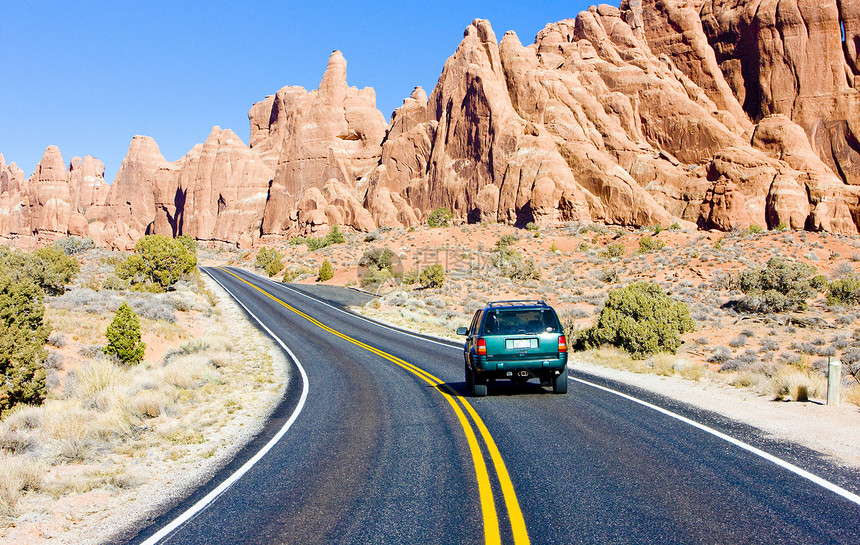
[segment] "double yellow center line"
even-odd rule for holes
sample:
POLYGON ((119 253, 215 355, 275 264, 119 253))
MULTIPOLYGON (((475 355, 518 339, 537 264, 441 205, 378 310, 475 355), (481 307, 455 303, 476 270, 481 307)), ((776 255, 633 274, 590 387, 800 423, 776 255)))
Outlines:
POLYGON ((501 544, 501 536, 498 517, 489 474, 485 460, 473 426, 476 426, 488 452, 500 484, 505 505, 512 530, 514 544, 519 545, 527 545, 529 540, 524 520, 510 477, 500 453, 488 429, 470 403, 464 398, 457 396, 443 381, 424 370, 408 362, 338 331, 295 308, 268 292, 225 269, 220 269, 322 329, 342 339, 379 356, 410 372, 437 389, 453 409, 464 431, 476 471, 481 508, 484 522, 485 543, 489 545, 501 544), (471 421, 467 418, 466 413, 471 417, 471 421))

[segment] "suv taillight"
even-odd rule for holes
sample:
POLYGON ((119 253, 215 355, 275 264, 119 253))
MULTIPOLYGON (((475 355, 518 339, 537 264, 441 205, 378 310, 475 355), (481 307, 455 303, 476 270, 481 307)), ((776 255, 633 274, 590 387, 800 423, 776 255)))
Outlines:
POLYGON ((558 351, 559 353, 566 352, 567 350, 566 338, 563 334, 558 337, 558 351))
POLYGON ((477 341, 477 345, 476 349, 477 355, 481 356, 485 356, 487 353, 486 341, 482 338, 478 338, 477 341))

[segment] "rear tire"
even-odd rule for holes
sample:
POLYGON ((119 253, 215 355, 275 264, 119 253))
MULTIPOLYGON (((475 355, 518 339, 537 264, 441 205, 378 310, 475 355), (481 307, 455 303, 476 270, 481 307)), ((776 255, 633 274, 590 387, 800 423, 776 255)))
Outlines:
POLYGON ((568 390, 568 376, 566 368, 562 373, 555 378, 553 384, 553 392, 559 394, 566 394, 568 390))
POLYGON ((472 394, 476 397, 482 397, 487 396, 487 384, 473 384, 472 394))
POLYGON ((470 367, 467 364, 465 367, 465 379, 468 392, 472 393, 474 389, 474 379, 472 371, 470 367))

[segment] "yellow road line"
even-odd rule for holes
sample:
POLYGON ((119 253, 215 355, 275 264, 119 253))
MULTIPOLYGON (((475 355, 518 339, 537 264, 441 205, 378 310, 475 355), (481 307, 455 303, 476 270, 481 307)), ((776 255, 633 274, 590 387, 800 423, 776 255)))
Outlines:
MULTIPOLYGON (((498 519, 487 467, 475 434, 469 421, 452 396, 453 392, 443 381, 424 370, 408 362, 338 331, 290 305, 268 292, 225 269, 221 270, 257 290, 286 308, 324 330, 338 337, 375 354, 407 370, 435 387, 452 407, 464 431, 476 471, 485 532, 485 543, 493 545, 501 543, 498 519)), ((529 540, 523 516, 508 472, 498 449, 489 431, 469 402, 462 398, 458 398, 477 426, 488 450, 501 486, 503 496, 511 525, 515 545, 528 545, 529 540)))

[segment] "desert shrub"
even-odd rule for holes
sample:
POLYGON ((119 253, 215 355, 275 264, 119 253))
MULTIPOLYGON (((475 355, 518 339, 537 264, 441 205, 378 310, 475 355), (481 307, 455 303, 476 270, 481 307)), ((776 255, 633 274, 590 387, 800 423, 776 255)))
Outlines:
POLYGON ((12 519, 20 513, 18 503, 26 490, 38 490, 42 484, 42 470, 38 465, 27 459, 18 457, 11 457, 0 453, 0 519, 12 519))
POLYGON ((591 272, 593 276, 602 282, 609 284, 617 282, 619 278, 620 274, 618 268, 611 268, 607 267, 602 269, 593 269, 591 272))
POLYGON ((388 247, 381 248, 375 247, 365 251, 358 263, 360 267, 375 268, 381 270, 391 270, 393 266, 393 262, 394 252, 388 247))
POLYGON ((196 253, 189 250, 189 242, 178 239, 173 239, 163 235, 157 234, 144 236, 135 245, 135 253, 117 265, 115 271, 117 276, 121 279, 130 281, 132 289, 158 292, 163 291, 174 284, 184 275, 191 273, 197 265, 196 253))
POLYGON ((404 271, 400 280, 401 284, 407 286, 414 284, 419 282, 421 275, 418 269, 412 269, 404 271))
POLYGON ((333 278, 333 269, 331 264, 328 259, 324 259, 324 260, 319 269, 318 274, 318 281, 324 282, 333 278))
POLYGON ((48 338, 47 343, 57 348, 63 348, 67 343, 66 335, 62 332, 57 331, 50 334, 48 338))
POLYGON ((827 286, 827 302, 832 305, 837 304, 845 306, 854 306, 860 303, 860 274, 856 273, 849 273, 842 278, 829 282, 827 286))
POLYGON ((743 335, 738 335, 738 336, 730 341, 729 344, 731 347, 736 348, 746 345, 747 337, 743 335))
POLYGON ((284 267, 284 262, 283 262, 285 255, 276 249, 263 247, 259 250, 254 263, 255 268, 264 270, 270 278, 271 277, 280 272, 284 267))
POLYGON ((93 239, 88 237, 82 239, 78 237, 68 236, 54 242, 53 245, 62 251, 68 256, 80 254, 95 247, 93 239))
POLYGON ((365 270, 360 276, 360 283, 363 288, 378 286, 392 279, 392 274, 390 269, 379 269, 372 267, 365 270))
POLYGON ((195 256, 197 253, 197 241, 189 235, 180 235, 173 239, 187 249, 187 251, 195 256))
POLYGON ((360 268, 359 274, 362 286, 366 287, 381 284, 389 280, 393 277, 394 258, 394 253, 390 248, 386 247, 383 248, 375 247, 366 250, 360 259, 358 264, 360 268))
POLYGON ((140 326, 138 317, 127 303, 123 303, 117 311, 106 332, 108 343, 104 349, 105 353, 117 356, 119 360, 127 364, 137 364, 143 359, 145 352, 145 345, 141 340, 140 326))
POLYGON ((539 280, 542 275, 533 258, 525 257, 519 252, 509 247, 504 247, 504 249, 498 249, 491 255, 490 260, 493 266, 497 268, 502 276, 509 278, 516 281, 535 280, 539 280))
POLYGON ((429 213, 427 222, 429 227, 437 227, 448 226, 449 222, 453 217, 452 211, 445 207, 440 207, 429 213))
POLYGON ((712 363, 723 364, 728 361, 731 357, 732 352, 731 349, 725 346, 717 346, 712 352, 711 356, 707 358, 708 363, 712 363))
POLYGON ((108 274, 104 279, 102 283, 102 289, 109 290, 124 290, 130 288, 130 283, 126 280, 121 279, 120 277, 115 274, 108 274))
POLYGON ((627 253, 623 245, 619 243, 614 243, 607 246, 604 252, 606 257, 611 258, 623 257, 627 253))
POLYGON ((792 369, 783 369, 776 373, 772 378, 772 391, 775 400, 785 400, 789 399, 802 402, 808 401, 810 397, 822 397, 826 392, 826 386, 823 377, 812 376, 805 372, 799 371, 792 369))
POLYGON ((60 296, 51 299, 52 308, 71 310, 95 314, 101 314, 105 312, 115 313, 124 301, 142 318, 172 323, 176 321, 174 299, 166 294, 158 294, 127 292, 120 297, 117 293, 110 291, 97 291, 87 288, 71 290, 60 296))
POLYGON ((495 247, 496 251, 501 251, 507 249, 513 245, 517 242, 518 238, 515 234, 506 234, 501 236, 497 241, 495 247))
POLYGON ((526 230, 532 232, 538 232, 539 230, 539 226, 534 222, 528 222, 525 227, 526 230))
MULTIPOLYGON (((290 239, 289 244, 294 245, 305 244, 309 250, 317 250, 333 244, 341 243, 345 241, 345 236, 336 223, 331 228, 329 233, 324 237, 317 238, 311 237, 294 237, 290 239)), ((372 235, 368 235, 370 238, 372 235)))
POLYGON ((804 263, 795 262, 784 258, 771 258, 764 269, 748 269, 741 274, 739 285, 740 289, 745 293, 745 297, 738 302, 738 308, 743 311, 764 313, 773 312, 781 312, 791 310, 802 310, 806 308, 806 300, 814 294, 810 279, 816 272, 815 267, 804 263))
POLYGON ((39 404, 43 401, 46 393, 45 381, 46 373, 42 363, 47 356, 45 348, 50 332, 48 324, 44 320, 44 296, 41 290, 31 281, 24 279, 16 280, 6 273, 4 267, 0 267, 0 417, 15 406, 22 403, 39 404))
POLYGON ((648 235, 642 237, 639 241, 639 248, 638 253, 647 253, 653 251, 658 251, 664 248, 665 244, 662 240, 653 237, 648 235))
POLYGON ((764 338, 760 343, 760 348, 762 352, 773 351, 778 350, 780 345, 776 340, 764 338))
POLYGON ((663 352, 675 353, 681 343, 680 335, 695 328, 695 323, 690 316, 687 304, 673 301, 656 283, 638 282, 628 286, 610 291, 606 302, 596 324, 592 327, 581 331, 576 343, 578 347, 591 348, 606 344, 613 345, 624 349, 637 359, 654 353, 663 352))
POLYGON ((828 287, 828 283, 825 275, 817 274, 810 279, 810 287, 816 291, 820 292, 825 291, 828 287))
POLYGON ((63 293, 65 286, 75 279, 80 270, 80 265, 76 258, 67 255, 60 249, 55 246, 47 246, 36 250, 31 255, 17 250, 3 252, 0 256, 0 260, 9 275, 15 280, 26 279, 33 282, 46 293, 52 295, 63 293))
POLYGON ((437 263, 428 267, 421 271, 419 279, 422 286, 426 288, 438 288, 443 286, 445 279, 445 272, 443 266, 437 263))

